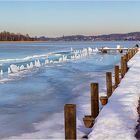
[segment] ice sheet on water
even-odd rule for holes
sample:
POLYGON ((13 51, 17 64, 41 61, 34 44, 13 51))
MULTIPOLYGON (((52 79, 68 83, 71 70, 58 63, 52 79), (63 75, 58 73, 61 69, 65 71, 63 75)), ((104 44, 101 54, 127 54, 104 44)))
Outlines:
MULTIPOLYGON (((90 112, 90 90, 89 90, 91 82, 100 82, 101 89, 105 90, 104 89, 104 82, 105 78, 102 78, 106 75, 104 73, 100 73, 103 69, 101 65, 95 65, 94 58, 99 57, 96 59, 100 59, 100 55, 96 54, 87 57, 88 54, 86 49, 85 53, 82 53, 82 49, 74 52, 74 48, 71 54, 75 56, 74 60, 79 59, 75 61, 72 60, 67 63, 63 63, 55 64, 54 61, 58 61, 61 56, 62 60, 66 54, 67 55, 67 59, 71 58, 64 51, 61 55, 57 55, 56 60, 48 57, 43 60, 44 63, 46 59, 50 61, 51 59, 54 63, 45 65, 45 67, 35 68, 31 70, 20 71, 17 73, 12 73, 8 75, 11 79, 14 78, 19 81, 10 82, 0 85, 0 93, 1 97, 0 112, 0 122, 1 126, 5 122, 10 122, 5 124, 1 132, 0 130, 0 135, 5 134, 3 137, 4 138, 9 135, 9 139, 13 138, 14 139, 29 138, 33 139, 38 138, 51 139, 49 138, 64 139, 63 111, 63 107, 65 103, 76 103, 78 108, 78 115, 77 119, 78 125, 78 136, 79 138, 89 132, 89 130, 83 128, 83 124, 82 119, 84 115, 88 115, 90 112), (25 75, 30 72, 31 76, 27 76, 21 80, 17 79, 21 76, 25 74, 25 75), (9 112, 8 117, 5 113, 6 111, 9 112), (35 73, 33 74, 34 69, 35 73), (6 104, 8 101, 8 105, 6 104)), ((108 62, 106 62, 110 59, 102 59, 106 64, 105 69, 109 69, 113 67, 112 64, 113 64, 112 60, 108 62)), ((114 57, 108 55, 108 58, 112 57, 111 58, 115 60, 114 57)), ((95 64, 99 64, 99 60, 98 62, 95 64)), ((27 64, 21 64, 25 66, 27 64)), ((116 61, 113 62, 116 63, 116 61)), ((27 63, 30 64, 30 62, 27 63)))

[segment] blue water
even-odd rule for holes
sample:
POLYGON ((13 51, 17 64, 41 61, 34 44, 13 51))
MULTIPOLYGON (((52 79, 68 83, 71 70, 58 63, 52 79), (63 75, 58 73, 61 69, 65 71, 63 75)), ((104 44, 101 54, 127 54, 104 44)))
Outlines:
MULTIPOLYGON (((64 128, 63 123, 63 110, 64 104, 69 103, 76 103, 79 117, 79 120, 82 120, 82 115, 85 115, 85 113, 90 113, 90 109, 86 109, 82 108, 81 104, 84 105, 90 104, 90 82, 98 82, 100 85, 100 92, 105 92, 105 71, 113 71, 114 65, 119 63, 121 54, 117 53, 103 54, 97 52, 89 56, 74 60, 62 63, 45 65, 25 72, 19 73, 12 75, 7 75, 1 78, 0 80, 6 79, 0 83, 0 138, 5 138, 15 136, 19 137, 23 134, 27 134, 31 133, 34 134, 28 137, 32 138, 36 138, 35 132, 40 134, 39 138, 57 138, 61 139, 64 134, 61 134, 64 128), (42 129, 39 125, 43 123, 45 124, 42 129), (55 116, 57 113, 57 119, 55 116), (44 129, 46 131, 43 133, 44 129)), ((31 57, 35 55, 40 55, 44 54, 53 53, 50 57, 51 59, 56 57, 54 54, 58 53, 61 54, 69 55, 71 47, 74 49, 79 49, 91 47, 92 48, 105 47, 115 47, 119 44, 125 47, 132 47, 139 42, 47 42, 43 43, 0 43, 0 60, 1 64, 0 68, 6 72, 8 66, 13 63, 19 65, 28 63, 33 60, 24 60, 23 58, 27 57, 31 57), (14 60, 18 58, 18 61, 14 60)), ((86 134, 86 130, 82 128, 82 125, 77 128, 81 133, 86 134)), ((43 60, 44 57, 40 57, 37 59, 43 60)))

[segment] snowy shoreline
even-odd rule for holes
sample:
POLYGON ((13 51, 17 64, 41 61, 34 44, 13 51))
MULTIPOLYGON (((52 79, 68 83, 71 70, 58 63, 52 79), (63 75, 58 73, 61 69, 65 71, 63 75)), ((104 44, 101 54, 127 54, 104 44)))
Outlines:
POLYGON ((109 101, 107 105, 103 107, 103 108, 99 114, 94 125, 92 129, 92 131, 89 135, 89 139, 91 140, 95 139, 96 140, 123 140, 121 139, 128 140, 136 140, 135 135, 136 131, 135 130, 136 124, 137 126, 138 115, 137 111, 138 101, 140 94, 139 90, 140 88, 140 77, 137 76, 140 75, 140 51, 138 51, 136 55, 128 62, 129 70, 121 81, 121 82, 112 95, 109 99, 109 101))

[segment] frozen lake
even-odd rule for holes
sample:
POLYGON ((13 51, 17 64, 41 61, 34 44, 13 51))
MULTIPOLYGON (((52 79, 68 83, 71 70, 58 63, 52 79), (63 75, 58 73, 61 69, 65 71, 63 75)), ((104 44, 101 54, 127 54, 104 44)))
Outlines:
POLYGON ((139 42, 129 41, 122 42, 116 41, 118 42, 62 42, 28 43, 0 43, 0 69, 3 70, 3 74, 0 78, 0 139, 5 138, 34 138, 32 139, 42 138, 51 139, 49 138, 64 139, 64 129, 63 110, 64 104, 69 103, 77 103, 77 119, 78 123, 77 127, 78 133, 78 137, 81 137, 85 134, 90 130, 84 128, 82 121, 83 116, 90 113, 90 82, 98 82, 100 89, 100 94, 105 94, 105 71, 113 71, 114 65, 119 63, 121 55, 119 53, 115 54, 102 54, 98 52, 93 52, 89 55, 80 57, 76 59, 71 59, 73 55, 73 50, 82 50, 82 48, 116 47, 118 44, 126 47, 132 47, 139 42), (19 66, 23 65, 25 66, 31 62, 37 61, 39 60, 42 66, 12 74, 8 74, 8 68, 12 64, 19 66), (51 63, 43 65, 41 63, 45 63, 45 59, 56 61, 65 56, 70 60, 68 61, 59 61, 59 63, 51 63))

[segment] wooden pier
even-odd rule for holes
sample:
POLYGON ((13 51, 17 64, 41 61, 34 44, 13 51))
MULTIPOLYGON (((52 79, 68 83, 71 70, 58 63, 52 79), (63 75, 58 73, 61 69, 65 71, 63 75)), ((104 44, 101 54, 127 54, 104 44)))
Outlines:
POLYGON ((116 52, 123 53, 123 52, 127 52, 131 49, 127 48, 110 48, 104 47, 106 48, 99 48, 98 50, 102 53, 116 52))

